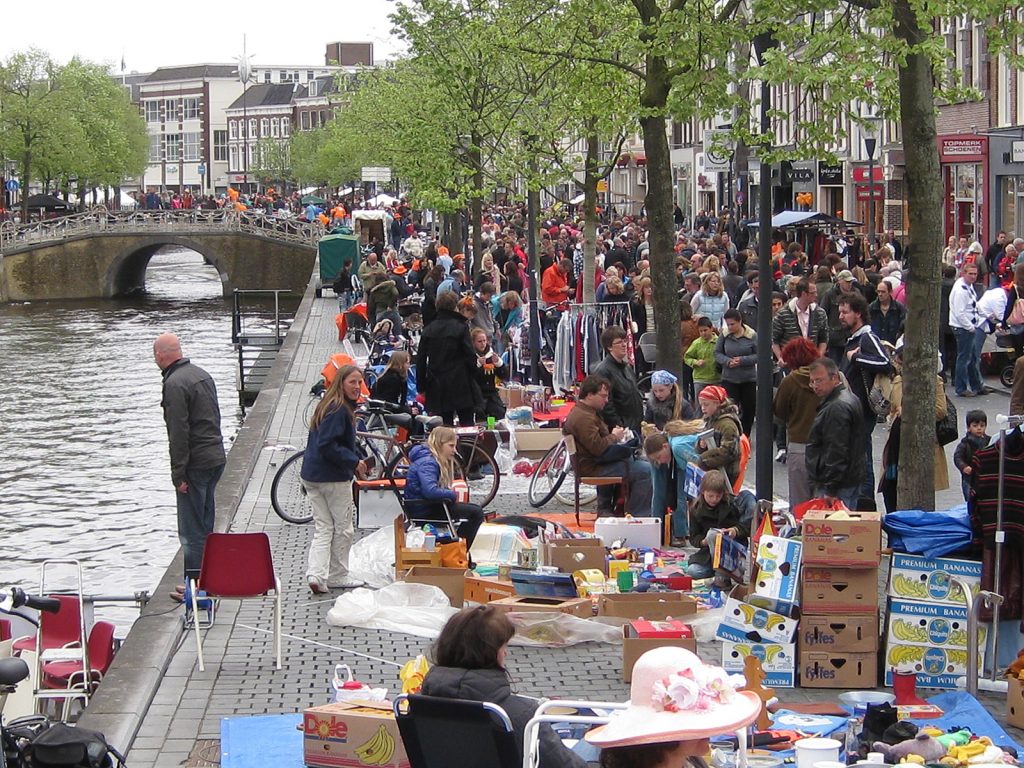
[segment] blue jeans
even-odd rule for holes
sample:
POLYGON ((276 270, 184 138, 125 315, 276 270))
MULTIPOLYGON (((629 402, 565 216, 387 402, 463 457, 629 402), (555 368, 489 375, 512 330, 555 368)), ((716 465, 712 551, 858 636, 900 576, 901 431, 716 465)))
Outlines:
POLYGON ((667 501, 673 482, 675 482, 675 503, 672 516, 672 537, 677 538, 685 538, 688 534, 688 499, 685 493, 685 470, 675 466, 658 466, 650 464, 652 495, 652 515, 664 519, 664 512, 668 506, 667 501))
POLYGON ((982 388, 980 369, 980 346, 978 342, 978 336, 984 343, 984 332, 954 327, 953 332, 956 341, 957 353, 955 368, 955 391, 957 395, 963 395, 966 391, 980 392, 982 388))
POLYGON ((185 472, 188 485, 188 493, 175 492, 177 511, 177 521, 179 540, 184 553, 185 579, 198 578, 201 566, 206 537, 214 530, 215 516, 215 489, 224 469, 223 465, 206 469, 190 469, 185 472))
MULTIPOLYGON (((599 465, 595 474, 599 476, 627 476, 629 484, 629 495, 626 501, 626 511, 634 517, 652 517, 652 488, 650 464, 645 460, 631 460, 622 462, 615 462, 599 465)), ((612 505, 605 494, 611 494, 613 489, 601 487, 598 491, 599 499, 598 505, 599 509, 612 505)))
POLYGON ((861 490, 860 486, 854 485, 837 489, 834 494, 828 494, 824 488, 820 486, 816 487, 815 492, 815 497, 820 498, 829 495, 839 499, 851 510, 856 510, 857 506, 857 501, 861 494, 861 490))
POLYGON ((715 575, 715 570, 712 566, 698 563, 691 563, 686 565, 686 574, 692 578, 697 579, 704 579, 709 578, 715 575))

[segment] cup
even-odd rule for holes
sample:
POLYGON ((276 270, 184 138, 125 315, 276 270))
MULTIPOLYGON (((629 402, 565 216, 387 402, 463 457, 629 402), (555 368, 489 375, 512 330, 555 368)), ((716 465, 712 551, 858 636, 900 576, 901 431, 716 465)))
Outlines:
POLYGON ((796 757, 796 768, 816 768, 819 763, 823 764, 820 768, 840 768, 839 761, 839 753, 842 745, 838 740, 825 738, 807 738, 795 741, 796 757))
POLYGON ((617 573, 616 578, 617 584, 620 592, 628 592, 634 587, 634 571, 627 569, 617 573))
POLYGON ((488 430, 493 430, 495 427, 496 421, 494 416, 488 416, 486 422, 488 430))

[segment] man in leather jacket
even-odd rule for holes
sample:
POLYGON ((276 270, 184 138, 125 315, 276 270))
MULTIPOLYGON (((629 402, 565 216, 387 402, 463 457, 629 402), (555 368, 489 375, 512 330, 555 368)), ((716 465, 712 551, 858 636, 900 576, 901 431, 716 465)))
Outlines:
POLYGON ((841 500, 850 509, 856 509, 864 466, 864 431, 860 428, 863 420, 861 403, 842 382, 837 365, 830 358, 820 358, 809 365, 810 387, 822 400, 817 409, 808 440, 805 457, 810 483, 817 497, 841 500))
POLYGON ((640 425, 643 419, 644 401, 639 389, 635 373, 628 360, 627 334, 620 326, 610 326, 601 333, 601 344, 606 353, 605 358, 592 369, 591 373, 602 377, 610 383, 610 398, 602 413, 605 422, 610 429, 620 426, 631 429, 636 436, 640 435, 640 425))

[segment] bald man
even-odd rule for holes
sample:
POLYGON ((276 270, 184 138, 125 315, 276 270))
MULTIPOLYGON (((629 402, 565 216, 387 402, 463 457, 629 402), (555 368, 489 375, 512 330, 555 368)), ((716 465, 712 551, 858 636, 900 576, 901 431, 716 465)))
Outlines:
MULTIPOLYGON (((213 530, 215 519, 215 489, 223 471, 226 459, 220 425, 220 414, 215 383, 209 374, 183 357, 180 343, 176 335, 165 332, 154 341, 154 358, 163 375, 162 407, 168 435, 172 482, 176 490, 177 518, 179 538, 184 554, 185 579, 198 578, 206 539, 213 530)), ((183 584, 170 596, 180 602, 185 594, 183 584)))

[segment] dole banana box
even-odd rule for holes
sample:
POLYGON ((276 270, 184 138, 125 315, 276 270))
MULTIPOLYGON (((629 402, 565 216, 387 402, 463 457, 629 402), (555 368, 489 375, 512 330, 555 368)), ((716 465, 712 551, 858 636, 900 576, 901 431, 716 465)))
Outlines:
POLYGON ((716 634, 718 638, 729 642, 740 643, 792 643, 798 626, 797 609, 793 610, 793 616, 784 615, 745 601, 746 589, 738 586, 730 594, 725 603, 723 617, 716 634))
POLYGON ((745 659, 752 655, 760 660, 765 677, 761 684, 767 687, 786 687, 791 688, 795 686, 796 659, 796 644, 758 643, 743 643, 723 642, 722 668, 731 673, 745 673, 745 659))
POLYGON ((411 768, 390 704, 360 704, 340 702, 305 709, 303 716, 304 764, 318 768, 352 768, 356 766, 374 766, 378 768, 411 768))
POLYGON ((822 565, 849 568, 873 568, 879 565, 881 553, 881 514, 876 512, 836 512, 820 510, 810 510, 804 516, 802 522, 803 565, 822 565))
POLYGON ((982 566, 980 562, 947 558, 928 558, 920 556, 894 553, 891 562, 888 595, 895 599, 955 605, 965 605, 964 596, 959 584, 954 582, 954 578, 966 582, 975 596, 980 591, 982 566))

